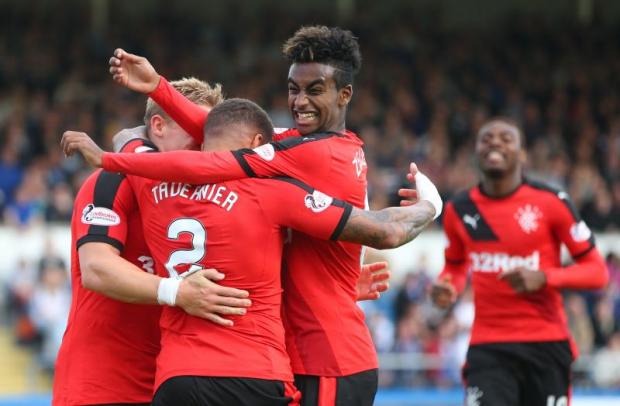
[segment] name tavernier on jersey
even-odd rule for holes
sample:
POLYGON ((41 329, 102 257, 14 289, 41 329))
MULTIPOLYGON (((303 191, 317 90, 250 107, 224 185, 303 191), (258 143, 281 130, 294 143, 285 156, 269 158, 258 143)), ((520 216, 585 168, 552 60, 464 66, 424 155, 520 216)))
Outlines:
POLYGON ((176 197, 181 197, 189 200, 200 201, 207 201, 215 204, 228 211, 232 209, 239 198, 238 194, 233 191, 229 190, 224 186, 216 184, 192 185, 184 183, 172 182, 162 182, 151 188, 155 204, 159 204, 163 200, 176 197))

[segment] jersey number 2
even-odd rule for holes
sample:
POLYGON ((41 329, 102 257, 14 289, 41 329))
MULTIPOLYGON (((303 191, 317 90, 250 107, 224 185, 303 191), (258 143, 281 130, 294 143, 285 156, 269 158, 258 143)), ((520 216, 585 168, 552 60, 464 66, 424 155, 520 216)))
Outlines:
POLYGON ((180 276, 175 268, 179 265, 183 264, 190 265, 186 271, 194 271, 202 268, 198 263, 204 256, 206 251, 205 247, 206 237, 206 231, 203 225, 198 220, 190 218, 182 218, 173 221, 168 227, 167 237, 172 240, 178 240, 181 233, 188 233, 192 235, 192 249, 181 249, 173 251, 165 265, 165 267, 168 271, 171 278, 175 278, 180 276))

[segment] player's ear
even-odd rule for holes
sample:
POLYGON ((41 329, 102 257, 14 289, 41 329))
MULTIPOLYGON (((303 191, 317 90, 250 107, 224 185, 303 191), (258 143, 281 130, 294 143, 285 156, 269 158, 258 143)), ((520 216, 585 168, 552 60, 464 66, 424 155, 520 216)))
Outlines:
POLYGON ((262 134, 258 133, 254 135, 251 141, 251 145, 250 148, 253 149, 264 144, 265 142, 265 138, 262 134))
POLYGON ((338 90, 338 104, 341 106, 346 106, 350 101, 352 97, 353 93, 353 89, 351 84, 347 84, 349 85, 344 86, 338 90))
POLYGON ((154 114, 150 119, 150 126, 151 134, 149 134, 153 137, 162 137, 163 135, 163 131, 166 124, 164 117, 158 114, 154 114))

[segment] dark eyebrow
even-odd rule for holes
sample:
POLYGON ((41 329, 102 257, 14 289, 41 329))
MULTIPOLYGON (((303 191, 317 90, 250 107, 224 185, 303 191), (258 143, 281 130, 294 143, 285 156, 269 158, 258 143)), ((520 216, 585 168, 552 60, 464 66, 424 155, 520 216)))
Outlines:
MULTIPOLYGON (((325 79, 323 78, 319 78, 321 79, 317 79, 309 83, 306 87, 307 88, 309 88, 315 85, 319 84, 323 84, 325 83, 325 79)), ((298 87, 300 87, 293 79, 289 77, 288 80, 289 83, 294 85, 298 87)))

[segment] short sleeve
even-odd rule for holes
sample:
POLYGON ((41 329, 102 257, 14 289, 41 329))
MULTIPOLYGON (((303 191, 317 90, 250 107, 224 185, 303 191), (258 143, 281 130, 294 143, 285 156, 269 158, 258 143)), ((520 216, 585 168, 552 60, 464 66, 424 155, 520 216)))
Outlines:
POLYGON ((253 149, 234 150, 233 154, 243 169, 249 177, 273 177, 284 176, 304 181, 329 173, 331 156, 328 143, 331 136, 318 136, 306 137, 290 137, 278 142, 272 142, 253 149))
POLYGON ((125 176, 121 174, 99 171, 89 177, 80 190, 76 198, 73 217, 76 245, 76 249, 87 242, 103 242, 109 244, 122 251, 125 245, 127 236, 127 224, 129 218, 137 208, 135 197, 125 176))
POLYGON ((284 227, 288 227, 313 237, 325 240, 337 240, 341 233, 352 211, 352 206, 348 203, 333 198, 297 180, 289 178, 265 179, 265 195, 261 205, 266 215, 278 224, 284 227))

